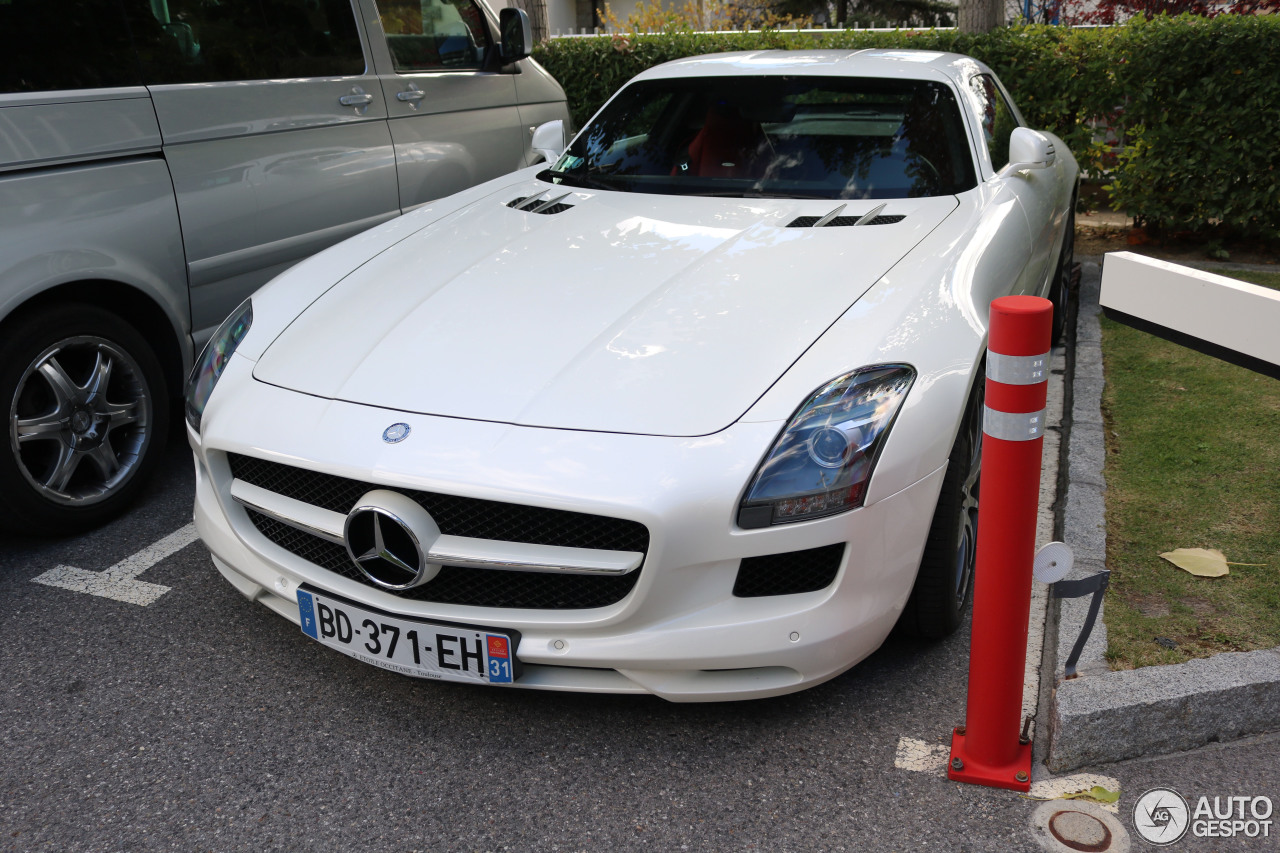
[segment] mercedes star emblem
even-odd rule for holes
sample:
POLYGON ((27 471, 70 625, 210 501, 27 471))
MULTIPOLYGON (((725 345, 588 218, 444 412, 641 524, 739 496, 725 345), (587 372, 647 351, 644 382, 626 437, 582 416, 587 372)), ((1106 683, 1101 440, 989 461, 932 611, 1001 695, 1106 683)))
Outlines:
POLYGON ((411 427, 406 423, 400 422, 392 425, 386 428, 382 435, 384 442, 392 444, 400 442, 407 438, 411 431, 411 427))
POLYGON ((364 575, 377 586, 393 590, 408 589, 430 581, 438 573, 440 566, 427 560, 431 546, 439 535, 439 528, 424 508, 405 495, 387 490, 376 490, 365 495, 348 516, 345 524, 344 537, 349 556, 364 575))

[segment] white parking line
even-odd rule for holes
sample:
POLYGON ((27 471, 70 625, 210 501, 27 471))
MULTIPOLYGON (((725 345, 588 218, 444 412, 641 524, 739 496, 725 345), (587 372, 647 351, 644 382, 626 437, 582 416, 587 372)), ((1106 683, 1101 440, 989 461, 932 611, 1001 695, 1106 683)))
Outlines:
MULTIPOLYGON (((1120 782, 1115 778, 1102 775, 1084 773, 1069 776, 1045 779, 1032 783, 1028 796, 1037 799, 1059 799, 1065 795, 1088 791, 1096 786, 1104 788, 1112 792, 1120 792, 1120 782)), ((1118 803, 1098 802, 1098 807, 1117 815, 1119 811, 1118 803)))
POLYGON ((198 538, 194 523, 189 523, 180 529, 101 572, 89 571, 69 566, 60 565, 34 578, 34 582, 147 607, 169 591, 169 587, 137 580, 138 576, 162 560, 190 544, 198 538))
POLYGON ((900 737, 895 756, 895 767, 899 769, 928 773, 936 775, 945 775, 950 753, 950 746, 943 744, 933 744, 913 738, 900 737))

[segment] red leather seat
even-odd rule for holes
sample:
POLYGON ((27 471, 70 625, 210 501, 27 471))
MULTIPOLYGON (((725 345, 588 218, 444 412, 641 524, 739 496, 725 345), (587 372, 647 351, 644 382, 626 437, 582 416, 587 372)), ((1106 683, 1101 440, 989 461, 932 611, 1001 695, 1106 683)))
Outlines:
POLYGON ((742 118, 734 108, 717 105, 710 108, 705 123, 691 142, 688 150, 687 169, 676 168, 672 174, 687 174, 700 177, 752 177, 751 168, 762 139, 762 132, 758 124, 742 118))

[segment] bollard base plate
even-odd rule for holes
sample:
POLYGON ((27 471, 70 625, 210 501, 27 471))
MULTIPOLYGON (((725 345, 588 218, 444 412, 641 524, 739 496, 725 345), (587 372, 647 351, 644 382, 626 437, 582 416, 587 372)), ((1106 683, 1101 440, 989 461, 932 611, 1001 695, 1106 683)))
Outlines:
POLYGON ((1015 759, 1010 764, 994 765, 985 763, 971 756, 965 749, 965 735, 958 729, 954 731, 947 776, 950 780, 1023 792, 1029 791, 1032 759, 1032 744, 1019 744, 1015 759), (955 763, 958 758, 962 763, 962 768, 956 771, 955 763))

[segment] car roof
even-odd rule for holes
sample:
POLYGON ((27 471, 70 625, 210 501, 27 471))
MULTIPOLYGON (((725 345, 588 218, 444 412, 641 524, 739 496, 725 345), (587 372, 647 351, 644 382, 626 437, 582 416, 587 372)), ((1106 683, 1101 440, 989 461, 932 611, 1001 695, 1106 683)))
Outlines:
POLYGON ((636 80, 699 76, 810 75, 938 80, 947 80, 961 84, 975 74, 990 71, 984 65, 971 57, 953 53, 900 49, 816 50, 765 50, 710 54, 679 59, 656 66, 637 75, 636 80))

